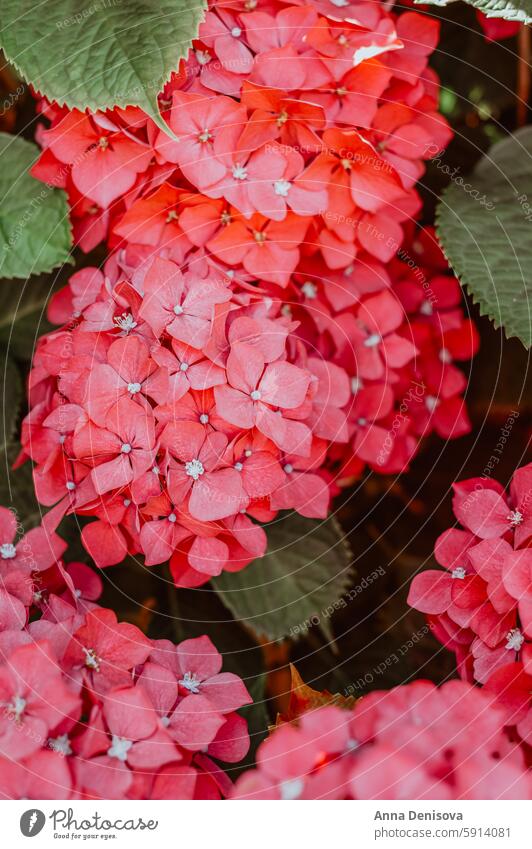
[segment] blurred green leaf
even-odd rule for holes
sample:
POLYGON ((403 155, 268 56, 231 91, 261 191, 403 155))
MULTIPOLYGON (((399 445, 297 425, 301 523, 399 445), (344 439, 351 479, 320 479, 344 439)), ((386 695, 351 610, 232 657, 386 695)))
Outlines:
POLYGON ((298 636, 308 628, 308 622, 313 615, 319 617, 322 628, 330 638, 329 618, 331 614, 326 610, 341 597, 350 583, 351 553, 339 524, 332 518, 322 521, 307 519, 295 514, 284 514, 265 527, 268 538, 268 550, 265 556, 239 572, 225 572, 211 582, 223 601, 237 619, 257 633, 273 640, 280 640, 287 635, 298 636))
POLYGON ((470 176, 460 181, 456 177, 443 194, 437 210, 437 232, 444 251, 453 269, 479 306, 482 313, 488 315, 497 327, 503 326, 508 339, 516 335, 528 349, 532 344, 532 127, 526 127, 495 145, 480 161, 470 176))
POLYGON ((72 241, 66 192, 39 182, 28 173, 39 154, 37 146, 21 138, 0 132, 0 278, 25 278, 32 274, 49 272, 56 267, 70 261, 70 252, 72 241))

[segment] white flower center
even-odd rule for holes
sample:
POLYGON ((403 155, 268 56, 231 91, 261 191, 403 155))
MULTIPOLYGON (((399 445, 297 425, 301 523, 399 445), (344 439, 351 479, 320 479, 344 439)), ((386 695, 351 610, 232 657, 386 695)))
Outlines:
POLYGON ((283 197, 287 197, 291 187, 291 183, 286 180, 278 180, 274 182, 274 191, 276 195, 283 197))
POLYGON ((187 475, 191 477, 196 481, 203 474, 205 470, 202 462, 198 459, 194 459, 185 464, 185 470, 187 475))
POLYGON ((129 454, 132 450, 132 446, 128 443, 123 443, 121 446, 121 452, 125 454, 129 454))
POLYGON ((439 358, 441 362, 447 364, 452 362, 452 357, 450 353, 447 349, 443 348, 442 348, 439 353, 439 358))
POLYGON ((511 526, 515 527, 519 525, 523 522, 523 514, 518 510, 514 510, 516 511, 511 511, 507 518, 511 526))
POLYGON ((200 423, 205 425, 206 424, 209 422, 209 415, 204 413, 200 415, 199 419, 200 423))
POLYGON ((284 472, 287 474, 291 474, 293 471, 293 465, 289 463, 286 463, 284 466, 284 472))
POLYGON ((178 683, 190 692, 194 694, 198 694, 199 692, 201 681, 195 674, 190 672, 186 672, 183 678, 178 683))
POLYGON ((137 382, 133 382, 128 384, 128 392, 131 394, 136 394, 141 391, 141 383, 137 382))
POLYGON ((257 401, 260 400, 261 396, 261 392, 258 390, 253 390, 250 394, 250 396, 253 401, 257 401))
POLYGON ((425 300, 423 302, 420 307, 420 313, 426 316, 431 316, 433 313, 433 307, 431 303, 429 301, 425 300))
POLYGON ((240 462, 236 462, 234 465, 235 470, 240 471, 238 472, 242 471, 243 467, 243 464, 240 462))
POLYGON ((302 779, 293 779, 291 780, 286 780, 281 783, 279 788, 281 797, 284 800, 294 800, 299 798, 304 788, 304 783, 302 779))
POLYGON ((185 362, 182 362, 180 365, 180 369, 182 372, 186 372, 188 370, 189 366, 189 364, 185 362))
POLYGON ((168 515, 168 521, 172 523, 174 523, 177 521, 177 517, 175 513, 174 514, 173 512, 168 515))
POLYGON ((317 296, 317 286, 310 281, 306 281, 302 287, 302 291, 305 296, 310 299, 315 299, 317 296))
POLYGON ((460 579, 464 579, 466 575, 466 570, 462 567, 456 567, 451 573, 453 578, 460 579))
POLYGON ((65 756, 72 754, 72 750, 69 739, 68 735, 66 733, 55 738, 48 738, 48 745, 51 750, 59 753, 65 756))
POLYGON ((252 450, 250 449, 246 449, 244 453, 246 457, 250 457, 252 454, 252 450))
POLYGON ((69 491, 71 491, 75 490, 76 486, 75 482, 71 481, 67 481, 66 484, 66 489, 69 491))
POLYGON ((170 724, 170 717, 168 716, 164 716, 161 718, 161 722, 164 727, 168 727, 170 724))
POLYGON ((14 545, 10 543, 5 543, 0 546, 0 554, 2 559, 13 559, 16 555, 16 549, 14 545))
POLYGON ((516 651, 516 652, 520 650, 524 642, 524 636, 518 628, 514 628, 507 635, 507 642, 505 646, 506 649, 516 651))
POLYGON ((205 143, 207 142, 213 137, 211 132, 207 129, 205 129, 199 134, 198 139, 201 143, 205 143))
POLYGON ((131 502, 131 500, 127 498, 126 497, 123 501, 123 504, 126 508, 130 506, 131 502))
POLYGON ((330 3, 334 6, 338 8, 341 8, 349 5, 349 0, 329 0, 330 3))
POLYGON ((362 388, 363 388, 363 384, 361 379, 355 376, 351 378, 351 391, 353 395, 356 395, 358 391, 362 388))
POLYGON ((236 38, 240 38, 242 31, 238 26, 236 26, 231 29, 231 35, 236 38))
POLYGON ((114 318, 114 322, 117 327, 125 333, 127 334, 136 327, 137 327, 137 323, 134 319, 131 313, 124 313, 120 316, 114 318))
POLYGON ((99 671, 100 666, 98 657, 94 649, 90 648, 90 649, 83 647, 83 651, 85 654, 85 665, 90 669, 97 671, 99 671))
POLYGON ((233 169, 232 173, 234 179, 241 180, 247 180, 247 169, 243 166, 237 164, 233 169))
POLYGON ((12 700, 7 706, 7 711, 16 721, 20 720, 24 712, 27 702, 23 697, 19 696, 15 696, 12 700))
POLYGON ((66 436, 65 434, 61 434, 59 437, 59 443, 63 445, 66 440, 66 436))
POLYGON ((180 305, 178 304, 173 307, 173 311, 176 316, 183 314, 183 307, 180 305))
POLYGON ((357 424, 362 427, 364 427, 367 423, 367 419, 363 417, 361 417, 357 420, 357 424))
POLYGON ((114 735, 112 737, 112 743, 107 752, 109 757, 118 759, 119 761, 124 762, 127 760, 127 754, 129 750, 133 745, 133 741, 114 735))
POLYGON ((211 60, 211 56, 207 51, 196 50, 195 55, 197 60, 200 65, 204 65, 208 64, 211 60))
POLYGON ((374 347, 378 345, 382 341, 381 336, 377 333, 373 333, 365 339, 364 344, 365 347, 374 347))
POLYGON ((433 396, 429 395, 425 400, 425 402, 427 409, 432 413, 439 404, 439 399, 433 396))

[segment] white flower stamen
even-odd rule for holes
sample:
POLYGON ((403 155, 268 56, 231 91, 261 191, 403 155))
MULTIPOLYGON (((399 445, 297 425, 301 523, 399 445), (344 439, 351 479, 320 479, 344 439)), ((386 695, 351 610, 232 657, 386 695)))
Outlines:
POLYGON ((247 174, 247 169, 243 166, 238 164, 234 166, 232 172, 233 178, 237 180, 246 180, 248 175, 247 174))
POLYGON ((274 182, 274 191, 276 195, 283 197, 287 197, 289 192, 291 188, 291 183, 286 180, 278 180, 274 182))
POLYGON ((141 383, 137 382, 132 382, 128 384, 128 392, 133 395, 136 394, 141 391, 141 383))
POLYGON ((48 746, 51 750, 59 753, 65 756, 72 754, 72 750, 69 738, 66 733, 55 738, 48 738, 48 746))
POLYGON ((112 744, 107 751, 107 755, 112 758, 113 757, 122 762, 127 761, 127 754, 129 750, 133 745, 133 741, 120 737, 116 735, 112 735, 112 744))
POLYGON ((305 296, 310 299, 316 299, 318 290, 316 285, 310 281, 306 281, 302 287, 302 291, 305 296))
POLYGON ((520 651, 525 639, 521 631, 517 628, 516 628, 509 631, 506 637, 507 641, 505 648, 509 650, 512 650, 517 652, 520 651))
POLYGON ((382 340, 381 336, 377 333, 373 333, 366 338, 363 343, 365 347, 374 347, 378 345, 382 340))
POLYGON ((2 559, 13 559, 16 555, 16 549, 14 545, 10 543, 5 543, 0 546, 0 555, 2 559))
POLYGON ((27 702, 23 697, 19 696, 15 696, 10 703, 9 702, 6 706, 7 713, 15 719, 15 721, 20 721, 25 710, 27 702))
POLYGON ((281 783, 279 788, 281 797, 284 800, 294 800, 299 798, 304 788, 304 784, 303 780, 298 778, 299 779, 286 780, 281 783))
POLYGON ((127 335, 130 331, 137 327, 137 323, 134 319, 131 313, 123 313, 121 316, 115 317, 113 321, 116 326, 127 335))
POLYGON ((201 461, 197 458, 190 461, 185 464, 185 471, 187 475, 193 478, 196 482, 202 474, 203 475, 205 470, 203 465, 201 461))
POLYGON ((183 677, 178 683, 190 692, 194 694, 198 694, 199 693, 201 681, 196 675, 196 673, 186 672, 183 677))
POLYGON ((85 654, 85 666, 92 670, 99 671, 100 667, 100 661, 94 649, 90 648, 88 649, 83 646, 83 651, 85 654))
POLYGON ((453 578, 459 579, 461 580, 465 578, 466 576, 466 572, 464 568, 462 567, 455 567, 457 568, 453 569, 451 574, 453 578))

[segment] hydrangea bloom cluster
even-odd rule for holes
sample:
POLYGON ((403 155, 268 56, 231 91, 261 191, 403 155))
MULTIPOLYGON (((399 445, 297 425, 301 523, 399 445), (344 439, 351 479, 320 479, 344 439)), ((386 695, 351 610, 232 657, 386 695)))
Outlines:
POLYGON ((496 481, 488 478, 475 478, 454 484, 453 511, 462 528, 447 529, 436 541, 435 558, 444 571, 426 569, 412 580, 408 601, 411 606, 427 614, 436 635, 442 643, 455 652, 462 677, 485 684, 488 690, 498 693, 508 712, 507 721, 515 725, 522 738, 532 744, 532 463, 516 470, 508 492, 496 481))
POLYGON ((234 674, 221 672, 222 658, 207 636, 175 644, 167 640, 150 640, 133 624, 118 622, 115 613, 96 604, 102 588, 100 579, 85 563, 64 564, 59 558, 65 547, 59 537, 40 528, 15 541, 16 526, 12 512, 0 507, 0 706, 0 796, 7 798, 52 799, 121 798, 136 799, 193 798, 216 799, 229 794, 232 782, 217 762, 236 763, 249 749, 247 723, 236 711, 252 701, 243 682, 234 674))
POLYGON ((504 712, 487 693, 465 682, 454 680, 438 688, 429 681, 419 681, 384 692, 375 691, 359 700, 352 711, 333 706, 322 707, 304 714, 297 723, 280 725, 261 745, 257 754, 257 769, 246 772, 236 782, 233 799, 482 799, 491 798, 528 799, 532 788, 522 748, 511 741, 504 728, 504 712))
MULTIPOLYGON (((422 437, 433 430, 445 438, 459 436, 471 427, 461 400, 466 381, 452 361, 469 358, 477 346, 475 331, 463 318, 458 287, 431 243, 431 231, 416 233, 411 224, 422 206, 414 184, 424 172, 424 162, 446 146, 452 132, 437 110, 439 85, 427 62, 438 41, 438 22, 412 11, 396 15, 379 3, 322 0, 310 3, 279 0, 230 0, 211 5, 191 52, 160 95, 159 107, 173 135, 164 132, 137 107, 87 115, 42 101, 41 110, 52 125, 38 133, 43 152, 32 173, 44 181, 65 187, 70 198, 75 237, 85 251, 104 240, 131 275, 156 255, 194 273, 205 266, 269 302, 272 297, 284 314, 300 323, 291 329, 304 344, 305 353, 292 353, 294 362, 302 356, 329 388, 316 390, 312 418, 317 420, 311 452, 296 452, 284 439, 282 464, 298 473, 287 481, 269 508, 302 507, 306 515, 323 515, 328 494, 315 470, 322 467, 340 483, 360 474, 365 464, 385 474, 404 470, 422 437)), ((192 340, 202 352, 190 373, 192 391, 213 352, 202 345, 207 328, 192 340)), ((220 314, 224 310, 213 291, 204 305, 220 314)), ((197 305, 191 305, 188 323, 197 325, 197 305)), ((220 390, 214 393, 215 411, 226 420, 219 403, 220 390)), ((172 323, 159 320, 155 336, 172 323)), ((191 332, 177 343, 192 344, 191 332)))

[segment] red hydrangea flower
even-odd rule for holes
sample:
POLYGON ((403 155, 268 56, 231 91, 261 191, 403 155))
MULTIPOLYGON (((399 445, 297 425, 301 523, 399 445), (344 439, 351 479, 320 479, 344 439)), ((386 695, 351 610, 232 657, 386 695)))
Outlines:
POLYGON ((532 463, 515 471, 508 494, 498 482, 482 478, 466 480, 455 484, 453 506, 455 514, 467 530, 449 529, 440 536, 435 545, 435 560, 448 571, 427 570, 416 575, 411 584, 408 601, 411 606, 427 614, 437 637, 456 654, 460 672, 463 677, 491 686, 491 682, 503 680, 502 669, 512 676, 509 665, 518 669, 523 666, 526 674, 532 672, 532 559, 529 546, 530 532, 529 506, 532 480, 532 463))
POLYGON ((295 724, 281 724, 260 746, 257 755, 257 768, 244 773, 236 783, 233 799, 442 799, 528 798, 531 787, 524 752, 518 744, 512 742, 505 729, 505 711, 494 703, 493 697, 466 683, 454 680, 439 688, 427 681, 420 681, 385 692, 375 691, 359 700, 352 711, 327 705, 304 713, 295 724))
POLYGON ((233 785, 219 763, 238 763, 248 752, 249 740, 246 720, 236 712, 252 700, 240 677, 222 670, 222 658, 208 637, 186 640, 177 646, 167 640, 150 641, 132 624, 118 622, 115 614, 86 599, 96 599, 102 587, 97 575, 85 564, 63 564, 59 560, 49 569, 24 575, 35 588, 23 600, 24 620, 7 622, 0 636, 0 795, 4 798, 92 799, 97 798, 219 798, 229 794, 233 785))

